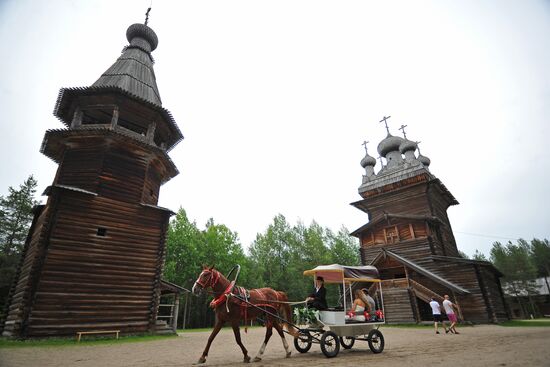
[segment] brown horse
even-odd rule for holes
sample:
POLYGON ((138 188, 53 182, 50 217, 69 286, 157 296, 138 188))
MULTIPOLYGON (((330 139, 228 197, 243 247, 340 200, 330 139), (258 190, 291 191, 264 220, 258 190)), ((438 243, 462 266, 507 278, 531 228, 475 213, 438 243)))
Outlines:
POLYGON ((210 306, 215 309, 216 319, 215 325, 198 363, 205 363, 211 343, 225 323, 231 323, 236 341, 243 353, 245 362, 251 362, 247 350, 242 343, 240 333, 240 320, 250 321, 259 317, 264 320, 266 328, 265 339, 254 361, 260 361, 272 333, 272 327, 276 329, 282 340, 286 353, 286 358, 290 357, 291 353, 282 328, 286 325, 288 331, 293 335, 297 335, 297 331, 285 322, 281 322, 276 318, 263 311, 265 310, 272 314, 283 314, 282 319, 291 320, 291 312, 290 305, 284 302, 289 300, 284 292, 276 291, 270 288, 264 288, 247 290, 241 287, 237 287, 220 273, 212 267, 204 267, 191 290, 196 295, 200 290, 212 288, 215 297, 210 306), (246 299, 250 304, 241 300, 246 299), (237 297, 233 297, 234 293, 237 297))

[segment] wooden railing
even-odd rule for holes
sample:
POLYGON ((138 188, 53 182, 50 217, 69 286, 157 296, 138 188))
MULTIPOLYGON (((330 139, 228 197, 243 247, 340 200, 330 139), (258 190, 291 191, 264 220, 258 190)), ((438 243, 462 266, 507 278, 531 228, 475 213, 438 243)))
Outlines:
MULTIPOLYGON (((421 284, 412 279, 408 278, 401 278, 397 279, 383 280, 382 279, 381 284, 384 290, 387 290, 391 288, 397 288, 408 289, 415 296, 427 303, 431 301, 432 296, 436 300, 441 303, 444 299, 444 297, 421 284)), ((377 291, 379 291, 375 283, 369 288, 369 293, 374 297, 378 297, 377 291)), ((459 318, 463 320, 462 312, 460 306, 457 304, 459 318)))
POLYGON ((409 287, 408 280, 407 278, 401 278, 397 279, 385 280, 382 281, 382 285, 385 289, 390 288, 407 288, 409 287))
POLYGON ((411 279, 409 279, 410 286, 411 288, 415 293, 417 297, 428 303, 430 302, 432 297, 441 302, 445 299, 440 295, 434 292, 428 288, 415 281, 411 279))

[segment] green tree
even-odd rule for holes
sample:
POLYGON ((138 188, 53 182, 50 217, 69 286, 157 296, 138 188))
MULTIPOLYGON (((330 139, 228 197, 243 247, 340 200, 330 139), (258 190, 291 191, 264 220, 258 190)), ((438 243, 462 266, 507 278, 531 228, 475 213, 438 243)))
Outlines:
POLYGON ((484 261, 489 261, 485 255, 477 249, 476 249, 474 254, 473 256, 473 260, 484 261))
POLYGON ((357 239, 351 236, 347 228, 342 226, 339 231, 335 234, 327 228, 326 233, 328 244, 328 250, 332 259, 331 262, 339 264, 353 266, 360 265, 360 257, 359 244, 357 239))
MULTIPOLYGON (((313 284, 312 279, 303 277, 303 271, 324 264, 338 263, 349 265, 356 265, 360 264, 358 244, 356 240, 349 236, 348 230, 343 226, 336 235, 330 230, 322 227, 314 221, 308 227, 300 222, 293 226, 288 223, 283 215, 279 214, 273 220, 264 233, 258 234, 254 242, 249 249, 252 271, 257 275, 256 286, 266 286, 285 291, 291 300, 301 300, 311 293, 313 284)), ((335 303, 339 295, 329 292, 328 297, 329 303, 335 303)))
MULTIPOLYGON (((238 239, 237 233, 233 232, 224 225, 215 223, 213 219, 209 219, 204 230, 199 229, 194 221, 190 221, 184 209, 180 208, 176 216, 171 222, 168 230, 167 241, 167 252, 163 278, 191 290, 194 282, 202 270, 202 265, 214 266, 223 273, 227 274, 235 264, 240 264, 242 269, 238 284, 246 284, 248 275, 248 263, 238 239)), ((177 318, 183 323, 184 318, 188 327, 204 327, 212 325, 214 318, 214 313, 210 310, 208 305, 212 297, 207 293, 197 297, 186 295, 187 303, 187 315, 182 315, 186 311, 185 306, 180 308, 181 316, 177 318)))
POLYGON ((532 260, 535 265, 537 269, 538 275, 544 277, 547 287, 550 293, 550 285, 548 279, 550 275, 550 244, 548 239, 540 240, 535 238, 531 242, 531 247, 530 251, 532 260))
POLYGON ((9 186, 9 194, 5 197, 0 195, 0 240, 1 252, 6 255, 17 254, 22 251, 28 232, 31 223, 33 218, 32 208, 39 203, 34 198, 37 186, 37 182, 31 174, 17 190, 9 186))
POLYGON ((16 272, 22 250, 24 246, 33 218, 32 208, 39 203, 34 197, 36 190, 37 182, 31 174, 17 189, 9 187, 7 196, 0 196, 0 310, 3 310, 12 282, 16 272))
POLYGON ((503 281, 503 288, 510 294, 515 297, 523 309, 525 314, 531 313, 535 315, 538 313, 534 305, 531 297, 536 293, 536 285, 534 280, 536 276, 536 268, 532 261, 530 254, 530 246, 528 242, 520 238, 515 245, 510 241, 504 246, 499 242, 495 242, 491 251, 491 260, 496 267, 504 274, 503 281), (528 313, 522 302, 522 297, 527 297, 529 302, 530 308, 528 313))

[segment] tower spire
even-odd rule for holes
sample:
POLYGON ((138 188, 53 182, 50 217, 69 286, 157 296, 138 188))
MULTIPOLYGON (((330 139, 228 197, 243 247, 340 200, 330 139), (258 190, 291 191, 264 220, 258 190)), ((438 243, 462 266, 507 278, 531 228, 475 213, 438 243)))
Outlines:
POLYGON ((151 12, 151 8, 150 6, 147 10, 147 11, 145 15, 146 16, 145 19, 144 25, 148 25, 149 16, 150 10, 151 12))
POLYGON ((390 135, 389 129, 387 123, 387 119, 391 118, 391 116, 385 116, 378 122, 384 122, 385 124, 385 125, 388 135, 390 135))
POLYGON ((406 136, 405 127, 407 127, 407 125, 400 125, 402 126, 398 129, 402 131, 405 139, 407 139, 406 136))
POLYGON ((362 144, 364 147, 367 154, 368 154, 367 144, 370 142, 365 140, 362 144))

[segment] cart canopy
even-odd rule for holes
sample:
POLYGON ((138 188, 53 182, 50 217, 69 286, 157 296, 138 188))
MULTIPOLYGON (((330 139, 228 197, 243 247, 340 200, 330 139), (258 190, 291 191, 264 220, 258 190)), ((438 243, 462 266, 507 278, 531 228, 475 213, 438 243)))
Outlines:
POLYGON ((359 282, 374 282, 381 281, 378 279, 379 275, 377 268, 373 266, 347 266, 336 264, 329 265, 320 265, 313 269, 304 271, 304 275, 309 276, 320 276, 324 278, 325 283, 359 282))

